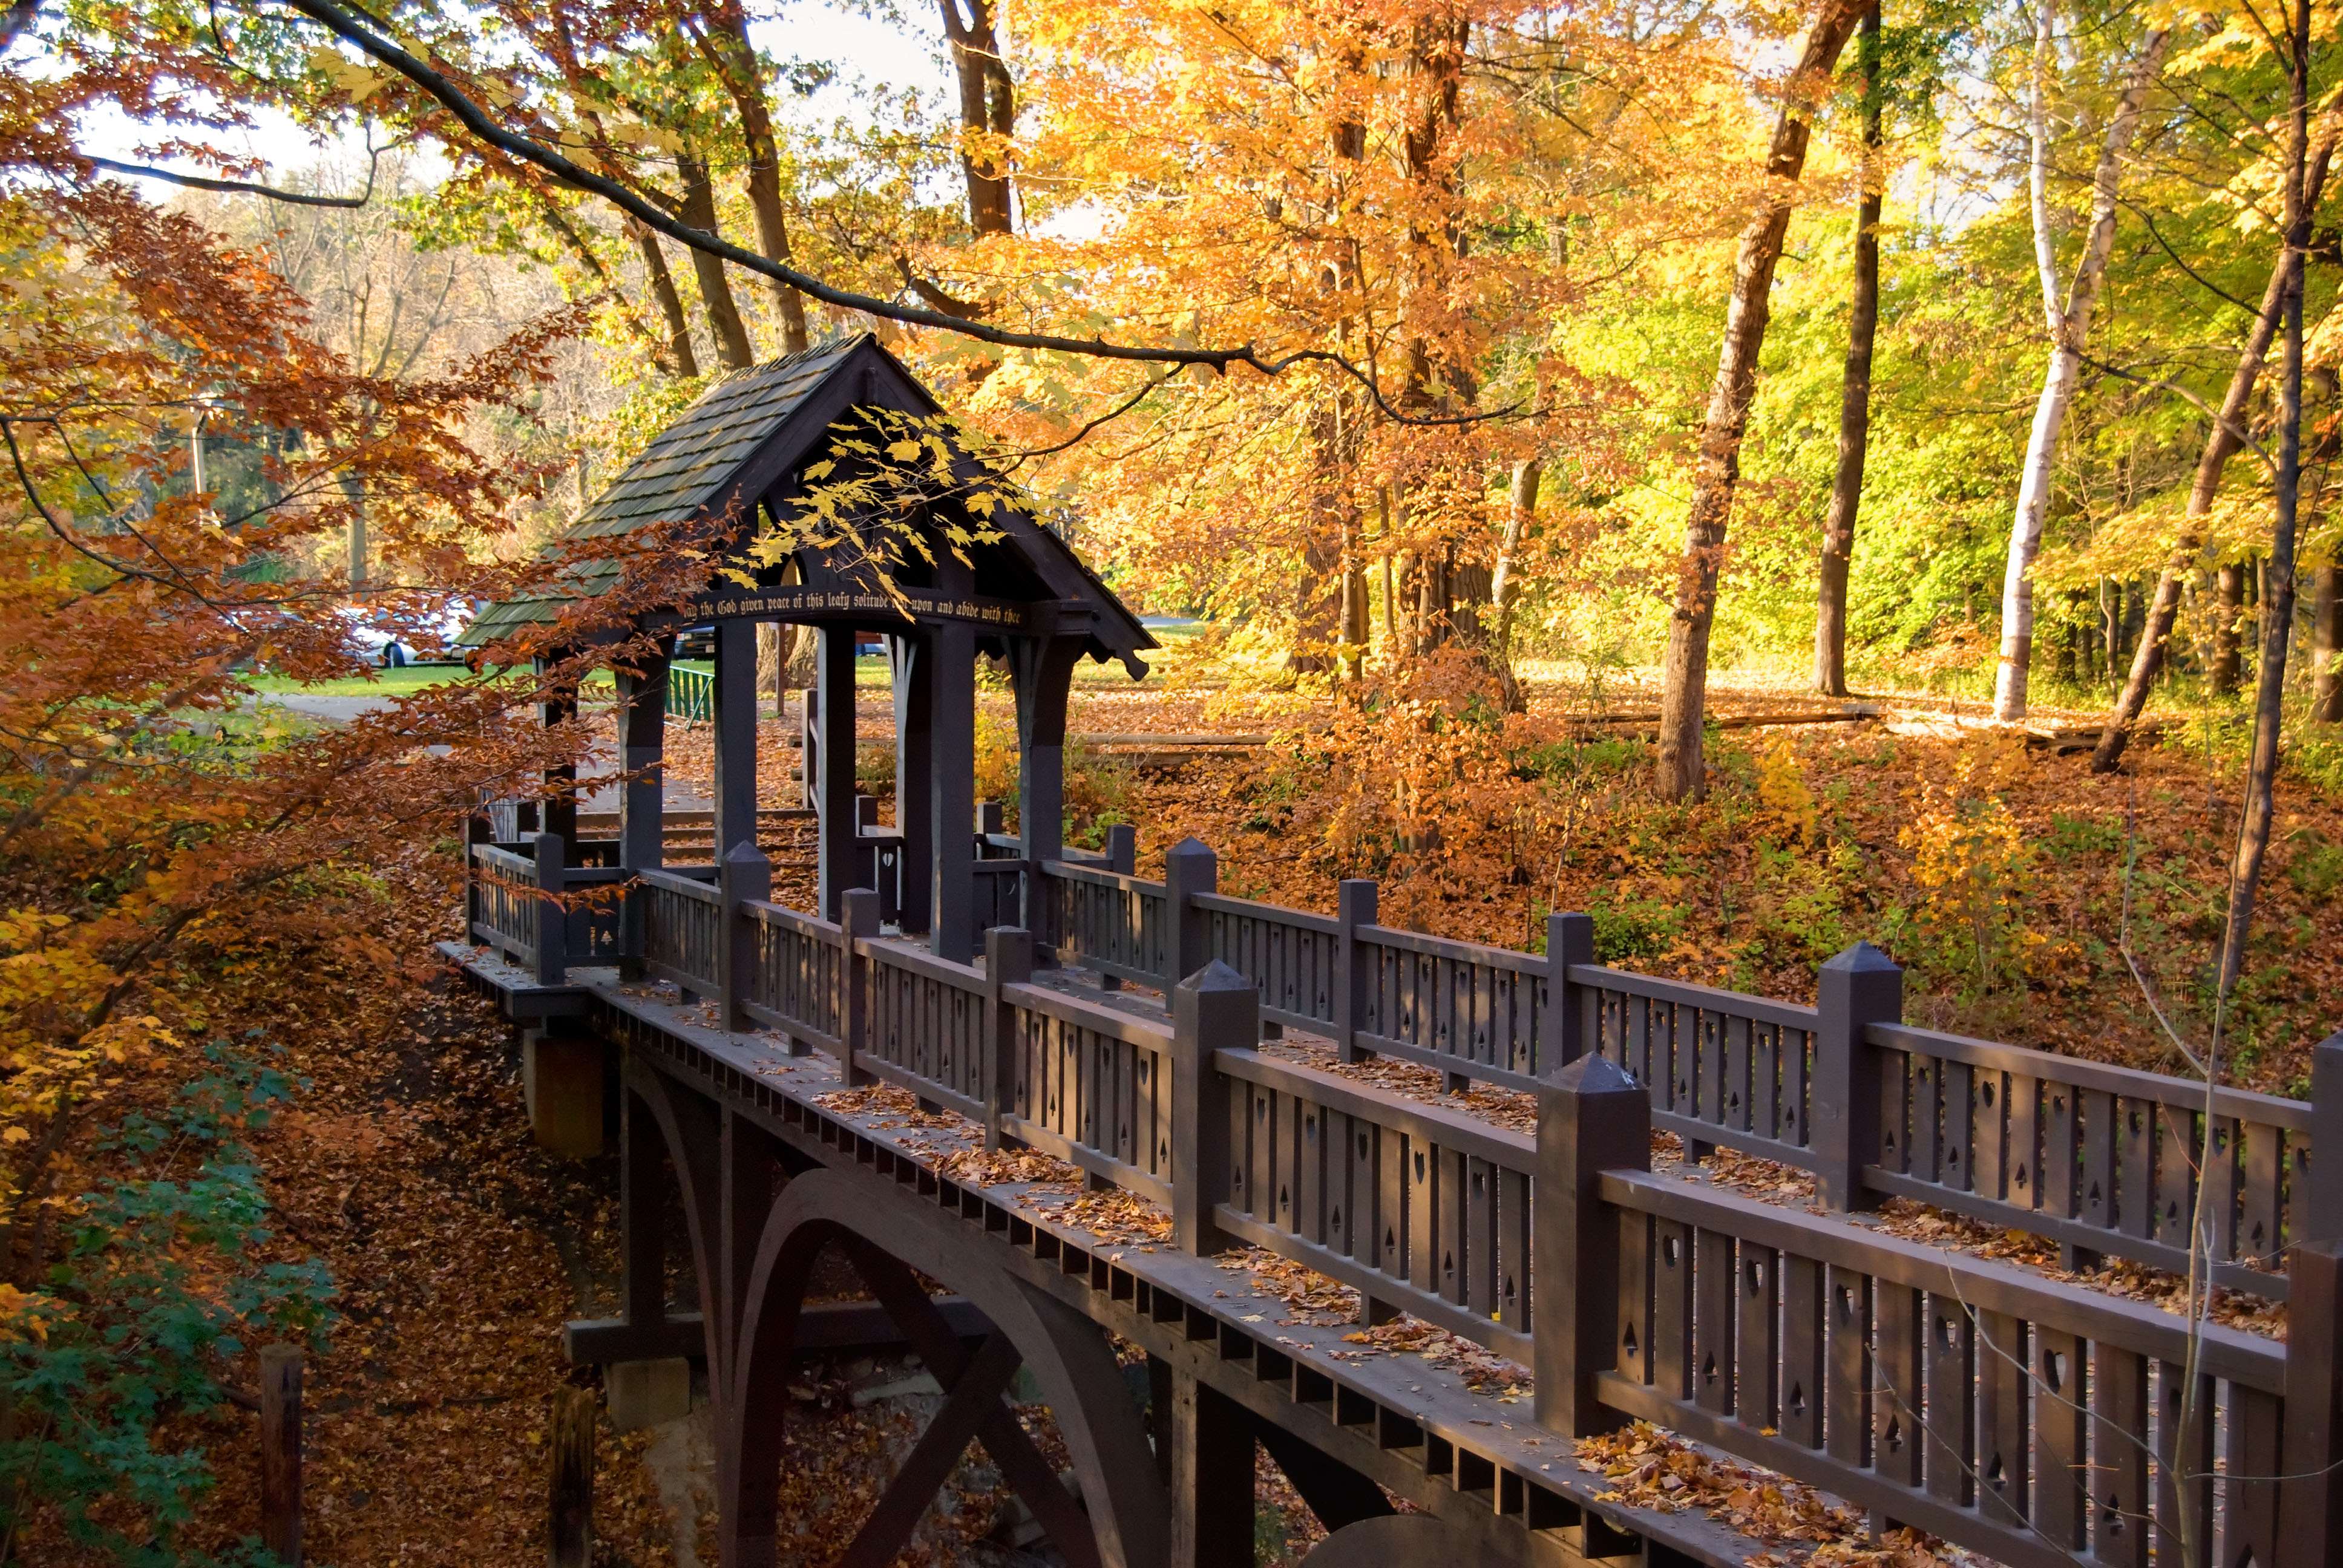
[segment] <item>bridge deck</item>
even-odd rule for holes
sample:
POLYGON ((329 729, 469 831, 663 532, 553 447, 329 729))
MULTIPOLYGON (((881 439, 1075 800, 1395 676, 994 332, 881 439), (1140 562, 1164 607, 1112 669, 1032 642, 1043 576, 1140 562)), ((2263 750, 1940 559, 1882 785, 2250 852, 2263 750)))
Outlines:
MULTIPOLYGON (((1767 1546, 1696 1512, 1665 1514, 1599 1497, 1610 1483, 1579 1468, 1569 1439, 1539 1429, 1531 1419, 1529 1374, 1480 1352, 1472 1371, 1352 1341, 1359 1323, 1289 1303, 1292 1267, 1251 1268, 1247 1251, 1199 1259, 1147 1236, 1128 1205, 1163 1213, 1133 1195, 1111 1214, 1069 1183, 987 1180, 980 1126, 949 1111, 912 1110, 905 1091, 849 1089, 835 1060, 825 1053, 792 1054, 787 1039, 769 1031, 729 1032, 716 1027, 715 1010, 657 983, 622 983, 615 969, 572 969, 568 985, 540 986, 519 965, 456 942, 440 950, 516 1021, 573 1018, 647 1063, 749 1117, 799 1152, 871 1183, 875 1230, 890 1204, 923 1204, 954 1215, 1010 1269, 1117 1335, 1205 1380, 1255 1415, 1446 1522, 1469 1529, 1499 1560, 1559 1563, 1642 1555, 1648 1563, 1694 1563, 1735 1568, 1767 1546)), ((1142 1018, 1162 1019, 1161 1001, 1145 993, 1105 992, 1070 970, 1040 970, 1034 980, 1142 1018)))

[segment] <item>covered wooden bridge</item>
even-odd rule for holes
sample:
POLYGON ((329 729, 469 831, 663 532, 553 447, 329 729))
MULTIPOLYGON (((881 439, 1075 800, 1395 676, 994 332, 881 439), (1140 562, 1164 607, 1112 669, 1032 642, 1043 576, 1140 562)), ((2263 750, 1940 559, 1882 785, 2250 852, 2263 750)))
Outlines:
MULTIPOLYGON (((1223 896, 1204 845, 1172 847, 1161 881, 1062 845, 1061 759, 1070 675, 1081 657, 1137 661, 1148 634, 1054 535, 1015 512, 961 558, 949 493, 920 520, 939 548, 888 591, 818 549, 726 572, 648 624, 714 633, 717 800, 706 861, 662 863, 663 672, 621 671, 623 807, 615 839, 581 839, 557 779, 537 832, 499 837, 484 810, 468 830, 467 930, 446 952, 522 1027, 531 1119, 553 1147, 622 1152, 623 1315, 570 1326, 571 1352, 632 1387, 701 1362, 718 1424, 723 1563, 743 1568, 779 1562, 787 1530, 775 1514, 789 1358, 881 1314, 947 1393, 841 1563, 888 1563, 976 1439, 1070 1563, 1211 1568, 1253 1561, 1256 1442, 1331 1531, 1312 1564, 1741 1563, 1785 1545, 1580 1465, 1574 1442, 1642 1419, 1845 1499, 1877 1529, 1913 1524, 2000 1563, 2297 1568, 2343 1561, 2343 1174, 2308 1158, 2343 1115, 2343 1035, 2324 1048, 2315 1101, 2276 1101, 1905 1026, 1896 967, 1861 946, 1825 965, 1813 1006, 1743 996, 1600 966, 1584 917, 1554 915, 1540 954, 1451 941, 1380 925, 1373 882, 1343 882, 1333 916, 1223 896), (2194 1205, 2214 1217, 2206 1263, 2223 1283, 2293 1297, 2289 1342, 2185 1322, 2156 1308, 1849 1222, 1892 1195, 2151 1267, 2186 1266, 2194 1205), (818 909, 777 905, 756 838, 754 625, 771 618, 822 628, 820 690, 807 769, 820 803, 818 909), (852 658, 859 630, 890 639, 899 737, 895 825, 880 830, 854 801, 852 658), (976 658, 1005 658, 1016 694, 1021 763, 1018 833, 980 832, 972 796, 976 658), (1653 1165, 1653 1132, 1760 1157, 1813 1182, 1813 1204, 1774 1201, 1653 1165), (1004 1400, 1021 1365, 1037 1379, 1071 1464, 1061 1477, 1004 1400), (809 1304, 817 1259, 850 1262, 876 1306, 809 1304), (698 1300, 668 1299, 679 1253, 698 1300), (1121 1372, 1138 1356, 1150 1372, 1143 1402, 1121 1372)), ((867 337, 725 381, 657 440, 579 521, 587 533, 786 508, 877 408, 924 418, 936 405, 867 337)), ((497 607, 476 636, 554 614, 543 601, 497 607)))

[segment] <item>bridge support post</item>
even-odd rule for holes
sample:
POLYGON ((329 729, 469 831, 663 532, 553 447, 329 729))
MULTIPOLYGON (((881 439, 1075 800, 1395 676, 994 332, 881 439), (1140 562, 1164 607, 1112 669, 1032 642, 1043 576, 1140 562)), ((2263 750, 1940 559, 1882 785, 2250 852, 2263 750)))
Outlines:
POLYGON ((1583 993, 1569 979, 1572 966, 1595 963, 1594 936, 1592 917, 1583 913, 1554 913, 1548 916, 1546 931, 1547 999, 1538 1042, 1541 1068, 1549 1074, 1599 1046, 1599 1039, 1591 1038, 1586 1030, 1583 993))
POLYGON ((985 974, 987 1002, 983 1033, 984 1139, 987 1149, 999 1149, 1002 1141, 1001 1126, 1004 1108, 1013 1104, 1017 1060, 1013 1008, 1003 999, 1004 987, 1031 981, 1034 964, 1034 941, 1031 932, 1019 928, 995 927, 986 932, 985 974))
POLYGON ((1349 1065, 1373 1054, 1357 1044, 1361 1020, 1367 1015, 1370 989, 1375 976, 1357 935, 1361 928, 1375 925, 1378 916, 1379 887, 1372 879, 1346 879, 1338 884, 1337 916, 1339 928, 1333 1000, 1334 1017, 1333 1028, 1339 1060, 1349 1065))
MULTIPOLYGON (((1193 902, 1195 895, 1217 892, 1217 857, 1210 848, 1191 836, 1165 854, 1165 879, 1170 969, 1164 983, 1175 987, 1204 968, 1210 959, 1208 915, 1193 902)), ((1258 1041, 1257 1033, 1245 1042, 1248 1046, 1258 1041)))
POLYGON ((2281 1491, 2279 1568, 2304 1568, 2343 1562, 2343 1242, 2325 1239, 2294 1247, 2288 1260, 2290 1327, 2286 1361, 2282 1471, 2288 1475, 2281 1491))
POLYGON ((1596 1054, 1566 1064, 1540 1093, 1532 1264, 1535 1282, 1535 1420, 1568 1438, 1593 1436, 1624 1424, 1626 1418, 1606 1409, 1596 1395, 1597 1375, 1619 1363, 1620 1228, 1600 1198, 1599 1181, 1604 1170, 1648 1170, 1650 1155, 1650 1101, 1646 1091, 1618 1064, 1596 1054))
POLYGON ((1255 1436, 1250 1414, 1234 1400, 1211 1387, 1192 1372, 1174 1365, 1169 1379, 1170 1411, 1157 1429, 1169 1438, 1169 1472, 1172 1511, 1171 1568, 1251 1568, 1255 1562, 1255 1436))
POLYGON ((721 1015, 727 1030, 746 1031, 757 1027, 745 1010, 756 963, 757 926, 745 906, 749 902, 769 900, 771 890, 771 862, 751 840, 736 843, 725 851, 719 865, 719 936, 717 953, 721 1015))
POLYGON ((858 1058, 869 1039, 870 1000, 870 963, 861 951, 861 943, 879 936, 879 895, 874 890, 848 890, 842 896, 839 918, 844 950, 838 969, 844 992, 837 1010, 840 1025, 841 1073, 848 1087, 861 1087, 874 1081, 872 1075, 859 1065, 858 1058))
POLYGON ((906 936, 927 934, 935 849, 929 807, 932 766, 935 659, 922 639, 900 634, 888 638, 892 670, 893 703, 897 727, 895 823, 900 840, 895 896, 899 928, 906 936))
POLYGON ((730 618, 716 622, 711 724, 713 735, 713 859, 719 866, 735 844, 757 842, 757 755, 756 623, 749 619, 730 618))
POLYGON ((559 986, 567 982, 568 911, 562 901, 566 890, 566 841, 559 834, 548 831, 535 835, 534 852, 537 893, 534 980, 541 986, 559 986))
POLYGON ((816 743, 807 764, 819 774, 816 803, 819 812, 818 911, 824 919, 838 920, 844 892, 854 884, 857 858, 854 794, 855 732, 855 633, 852 626, 827 625, 821 627, 818 662, 818 696, 815 703, 816 743))
POLYGON ((1828 1211, 1845 1212, 1875 1206, 1862 1180, 1863 1168, 1877 1161, 1881 1153, 1881 1058, 1865 1038, 1869 1024, 1896 1022, 1901 1020, 1903 970, 1884 953, 1865 942, 1857 942, 1824 963, 1818 972, 1816 1020, 1808 1137, 1815 1152, 1818 1195, 1828 1211))
POLYGON ((1199 1255, 1222 1251, 1231 1241, 1214 1221, 1214 1211, 1229 1191, 1232 1169, 1229 1080, 1218 1070, 1212 1053, 1222 1048, 1252 1050, 1260 1041, 1259 999, 1252 982, 1224 963, 1213 960, 1178 984, 1173 990, 1172 1100, 1173 1233, 1176 1246, 1199 1255))
POLYGON ((946 623, 930 630, 929 652, 933 663, 930 789, 929 794, 932 867, 930 946, 935 956, 963 964, 973 960, 979 942, 974 907, 974 765, 975 638, 972 627, 946 623))

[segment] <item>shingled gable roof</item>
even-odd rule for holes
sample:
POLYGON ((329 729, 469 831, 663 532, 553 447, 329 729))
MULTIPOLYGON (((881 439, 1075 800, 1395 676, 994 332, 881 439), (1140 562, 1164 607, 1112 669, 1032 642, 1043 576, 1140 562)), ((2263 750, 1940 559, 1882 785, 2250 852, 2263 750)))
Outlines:
MULTIPOLYGON (((873 336, 865 334, 729 376, 713 386, 659 433, 563 532, 563 542, 628 535, 659 523, 688 522, 723 516, 770 491, 789 471, 820 451, 831 423, 855 406, 876 403, 934 414, 941 407, 873 336)), ((1091 632, 1096 651, 1122 658, 1158 645, 1132 614, 1061 539, 1030 518, 1012 514, 991 520, 1036 578, 1059 598, 1083 601, 1098 612, 1091 632)), ((465 629, 460 643, 479 647, 530 625, 552 622, 567 601, 603 592, 618 579, 618 562, 586 562, 568 571, 560 589, 489 606, 465 629)))

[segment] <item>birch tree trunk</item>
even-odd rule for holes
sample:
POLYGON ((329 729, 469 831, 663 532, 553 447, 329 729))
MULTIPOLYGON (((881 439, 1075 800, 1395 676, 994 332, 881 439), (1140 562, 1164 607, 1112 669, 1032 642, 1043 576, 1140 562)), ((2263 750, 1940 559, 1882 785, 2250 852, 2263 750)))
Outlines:
POLYGON ((1804 45, 1788 98, 1777 118, 1766 165, 1769 195, 1742 235, 1718 366, 1707 407, 1685 531, 1664 665, 1656 783, 1663 799, 1696 801, 1705 794, 1703 742, 1705 684, 1717 584, 1738 474, 1738 457, 1755 387, 1757 362, 1769 319, 1771 286, 1782 252, 1791 210, 1790 186, 1803 173, 1815 105, 1867 0, 1825 0, 1804 45))
POLYGON ((1878 226, 1881 218, 1883 172, 1875 166, 1883 141, 1880 86, 1880 5, 1874 0, 1862 19, 1858 48, 1864 84, 1864 138, 1867 159, 1855 235, 1854 292, 1843 383, 1837 461, 1819 562, 1814 676, 1818 692, 1840 698, 1847 694, 1845 668, 1845 617, 1851 558, 1866 459, 1873 357, 1877 317, 1879 273, 1878 226))
MULTIPOLYGON (((779 146, 766 95, 761 67, 749 33, 747 16, 739 0, 720 0, 714 12, 714 25, 706 31, 706 51, 736 106, 747 158, 746 183, 761 252, 770 261, 787 265, 792 257, 780 190, 779 146)), ((809 344, 803 298, 795 286, 775 278, 768 279, 780 324, 784 354, 802 353, 809 344)))
POLYGON ((2062 303, 2056 284, 2055 235, 2050 228, 2046 189, 2049 142, 2045 91, 2052 13, 2047 3, 2039 11, 2035 78, 2030 107, 2032 150, 2029 175, 2036 258, 2051 351, 2029 437, 2007 553, 2003 596, 2001 653, 1996 685, 1995 717, 2005 723, 2021 720, 2027 713, 2033 630, 2032 567, 2039 550, 2063 429, 2080 377, 2090 321, 2113 246, 2122 161, 2137 132, 2142 106, 2162 60, 2169 34, 2157 30, 2146 38, 2106 130, 2095 176, 2090 220, 2083 248, 2062 303))

